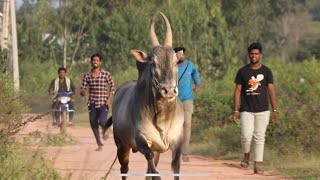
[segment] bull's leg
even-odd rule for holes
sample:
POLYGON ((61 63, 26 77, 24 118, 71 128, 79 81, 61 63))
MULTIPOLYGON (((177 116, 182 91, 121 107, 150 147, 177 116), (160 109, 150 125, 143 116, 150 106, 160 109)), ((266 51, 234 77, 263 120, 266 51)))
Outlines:
MULTIPOLYGON (((129 169, 128 165, 129 163, 130 147, 128 146, 127 146, 122 145, 118 146, 117 150, 117 154, 119 162, 120 162, 121 166, 120 170, 121 174, 125 174, 127 173, 129 169)), ((126 176, 122 176, 122 180, 125 180, 127 177, 126 176)))
MULTIPOLYGON (((156 168, 154 160, 154 154, 152 150, 149 147, 146 141, 140 136, 135 138, 137 146, 138 151, 142 153, 145 157, 148 163, 148 173, 157 174, 158 174, 158 171, 157 173, 156 168)), ((155 180, 159 180, 162 179, 158 176, 155 176, 151 178, 155 180)))
MULTIPOLYGON (((174 173, 175 174, 179 174, 180 172, 180 166, 182 150, 182 142, 181 139, 178 143, 173 146, 172 147, 172 158, 171 167, 174 173)), ((175 176, 174 178, 175 180, 179 180, 179 176, 175 176)))
MULTIPOLYGON (((160 153, 156 152, 154 152, 154 161, 156 168, 157 166, 157 165, 159 161, 160 153)), ((149 173, 147 174, 152 173, 149 163, 148 164, 148 168, 147 173, 149 173)), ((151 179, 151 177, 149 176, 147 176, 146 179, 147 180, 151 179)))

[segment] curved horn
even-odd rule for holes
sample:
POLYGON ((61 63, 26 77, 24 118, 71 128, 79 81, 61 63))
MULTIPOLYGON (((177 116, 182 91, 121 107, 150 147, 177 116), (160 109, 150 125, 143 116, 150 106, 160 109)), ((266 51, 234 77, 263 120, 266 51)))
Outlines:
POLYGON ((168 45, 168 46, 172 47, 172 31, 170 23, 167 18, 163 13, 159 11, 159 12, 163 18, 166 24, 167 29, 166 32, 166 36, 165 40, 164 45, 168 45))
POLYGON ((152 46, 153 48, 159 45, 160 45, 160 44, 156 35, 154 26, 155 22, 155 20, 157 16, 158 13, 156 13, 153 17, 151 21, 150 30, 150 35, 152 46))

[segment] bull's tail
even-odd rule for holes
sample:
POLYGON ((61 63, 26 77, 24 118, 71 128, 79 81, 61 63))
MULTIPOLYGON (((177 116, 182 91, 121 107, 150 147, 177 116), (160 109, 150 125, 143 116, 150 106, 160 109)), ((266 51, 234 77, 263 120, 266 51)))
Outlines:
POLYGON ((112 123, 113 124, 112 120, 112 116, 110 116, 106 122, 103 129, 103 134, 105 134, 106 130, 111 127, 112 123))
POLYGON ((112 120, 112 116, 110 116, 106 122, 105 126, 105 130, 106 129, 110 128, 113 123, 112 120))

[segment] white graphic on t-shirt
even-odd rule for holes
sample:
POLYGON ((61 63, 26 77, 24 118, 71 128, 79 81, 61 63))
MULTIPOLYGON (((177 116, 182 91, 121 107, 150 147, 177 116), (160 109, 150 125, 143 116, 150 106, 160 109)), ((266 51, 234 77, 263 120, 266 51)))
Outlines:
POLYGON ((248 83, 250 85, 249 89, 246 90, 246 92, 252 92, 258 89, 259 86, 261 86, 260 80, 261 82, 264 78, 264 75, 262 74, 258 74, 256 79, 253 75, 251 78, 248 83))

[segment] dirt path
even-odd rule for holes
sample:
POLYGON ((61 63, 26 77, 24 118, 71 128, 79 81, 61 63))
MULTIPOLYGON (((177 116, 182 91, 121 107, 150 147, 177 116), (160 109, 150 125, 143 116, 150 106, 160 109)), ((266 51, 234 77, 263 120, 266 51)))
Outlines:
MULTIPOLYGON (((93 134, 90 128, 75 126, 68 128, 68 133, 79 140, 79 144, 71 146, 59 147, 45 146, 41 147, 45 152, 47 158, 52 162, 53 166, 65 179, 86 180, 92 180, 101 179, 109 169, 116 156, 116 147, 114 143, 112 134, 107 141, 104 141, 104 146, 102 151, 95 151, 96 147, 93 134)), ((181 180, 191 180, 196 179, 200 180, 227 179, 289 179, 279 175, 277 175, 271 172, 267 172, 263 175, 255 175, 251 169, 244 170, 239 168, 237 161, 225 160, 211 160, 203 157, 195 156, 190 156, 190 162, 181 162, 181 180)), ((141 153, 131 153, 129 167, 129 180, 144 179, 143 175, 146 171, 146 161, 141 153)), ((42 120, 30 123, 17 135, 21 136, 25 136, 29 133, 35 131, 39 131, 44 134, 53 133, 58 133, 60 129, 51 127, 50 118, 45 118, 42 120)), ((159 173, 162 174, 162 179, 173 179, 170 167, 171 153, 169 150, 168 152, 161 154, 158 169, 159 173)), ((121 179, 119 170, 120 168, 118 161, 116 161, 107 179, 113 180, 117 180, 121 179)))

